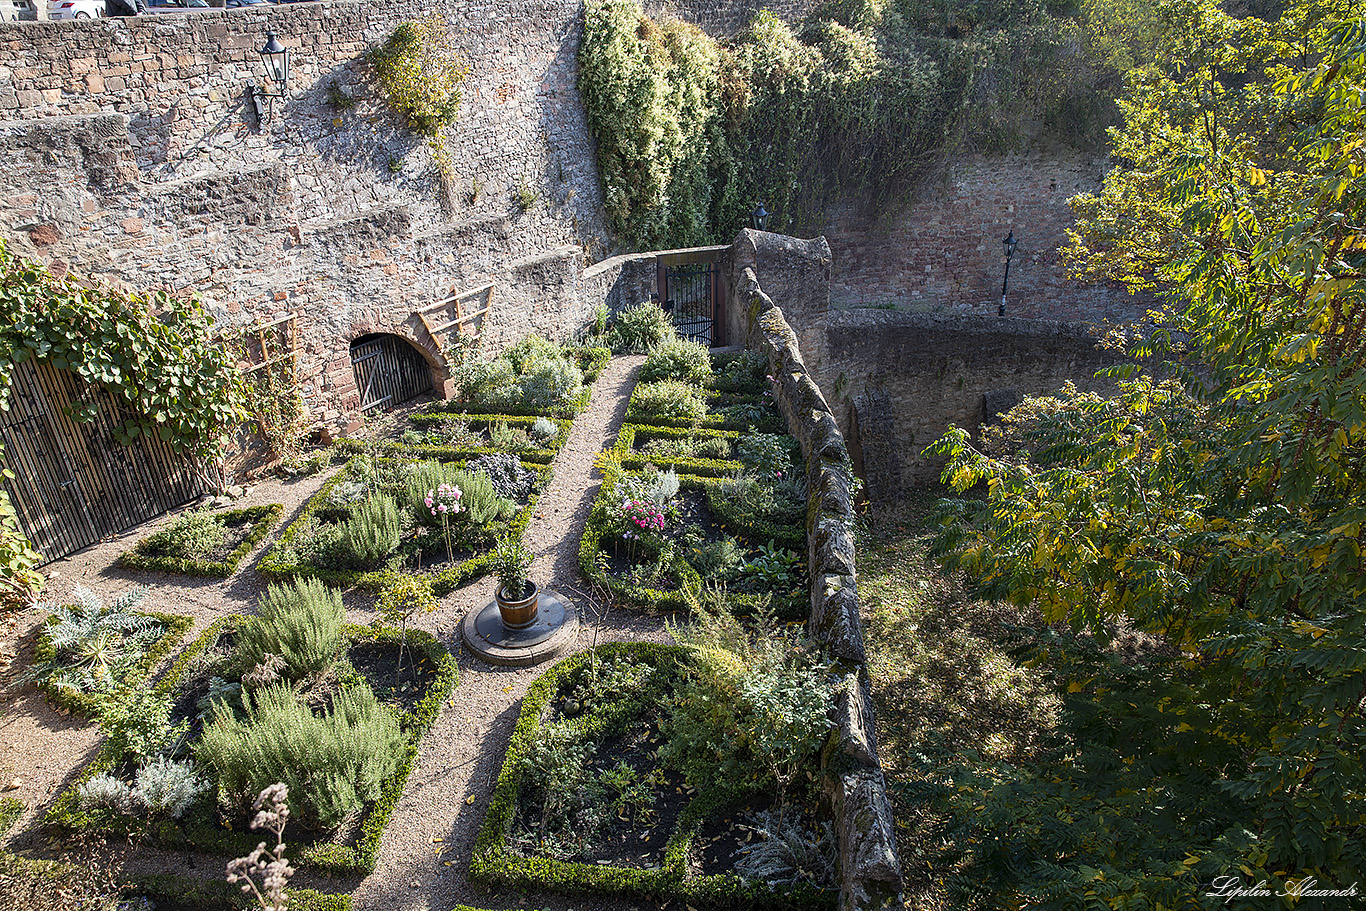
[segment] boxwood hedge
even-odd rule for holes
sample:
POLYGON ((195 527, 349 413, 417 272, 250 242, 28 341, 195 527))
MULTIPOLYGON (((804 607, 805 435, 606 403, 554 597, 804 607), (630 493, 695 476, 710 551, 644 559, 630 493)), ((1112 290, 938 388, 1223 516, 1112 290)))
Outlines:
MULTIPOLYGON (((458 682, 457 661, 436 638, 421 630, 407 631, 408 646, 419 661, 432 661, 436 674, 424 694, 410 711, 400 713, 400 723, 408 738, 398 769, 381 785, 381 796, 365 810, 355 847, 327 842, 295 847, 288 855, 295 866, 306 867, 331 875, 366 875, 374 870, 381 837, 415 763, 420 741, 437 717, 442 703, 458 682)), ((192 812, 184 821, 120 818, 120 823, 111 826, 109 816, 88 813, 79 806, 77 795, 82 783, 97 774, 117 768, 125 757, 114 755, 107 743, 54 803, 45 816, 45 825, 58 832, 112 831, 119 834, 146 834, 164 848, 184 848, 235 856, 246 855, 261 840, 259 832, 229 830, 195 819, 192 812)), ((234 628, 241 617, 223 617, 205 630, 179 657, 157 691, 172 693, 182 684, 193 661, 215 645, 223 633, 234 628)), ((353 642, 369 641, 396 642, 401 634, 396 628, 346 625, 344 634, 353 642)))
POLYGON ((238 519, 253 523, 248 536, 231 552, 221 560, 213 561, 154 555, 148 552, 149 537, 140 540, 118 557, 117 564, 127 569, 146 570, 201 576, 226 578, 234 572, 238 565, 267 534, 284 510, 282 504, 270 504, 215 513, 214 517, 225 524, 238 519))

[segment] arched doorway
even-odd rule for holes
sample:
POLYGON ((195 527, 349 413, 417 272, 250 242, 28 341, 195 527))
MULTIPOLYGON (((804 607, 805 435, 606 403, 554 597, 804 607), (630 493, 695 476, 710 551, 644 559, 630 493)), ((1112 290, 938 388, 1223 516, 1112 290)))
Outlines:
POLYGON ((377 409, 387 410, 433 389, 432 369, 415 346, 398 335, 374 333, 356 338, 350 345, 350 354, 357 390, 361 397, 361 412, 377 409))

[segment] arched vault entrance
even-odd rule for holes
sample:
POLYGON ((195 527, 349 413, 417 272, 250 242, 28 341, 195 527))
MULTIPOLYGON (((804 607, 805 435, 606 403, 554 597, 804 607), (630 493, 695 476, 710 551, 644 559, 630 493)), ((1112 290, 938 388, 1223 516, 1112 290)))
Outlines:
POLYGON ((401 336, 383 333, 371 333, 357 338, 350 344, 350 355, 357 389, 361 399, 360 411, 364 412, 374 409, 388 410, 433 389, 432 368, 416 347, 401 336))

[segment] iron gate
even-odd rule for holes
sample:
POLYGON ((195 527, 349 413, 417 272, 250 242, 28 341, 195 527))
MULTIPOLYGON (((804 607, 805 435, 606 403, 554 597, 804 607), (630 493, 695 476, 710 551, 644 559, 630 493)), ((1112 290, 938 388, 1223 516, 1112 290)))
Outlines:
POLYGON ((356 385, 361 397, 361 412, 378 407, 388 410, 432 389, 433 384, 431 368, 413 346, 399 336, 383 334, 364 336, 351 343, 350 351, 356 385))
POLYGON ((665 267, 665 307, 680 335, 689 340, 699 342, 709 346, 713 345, 717 271, 713 262, 696 262, 665 267))
POLYGON ((71 372, 29 359, 14 369, 7 412, 0 412, 0 431, 6 463, 16 477, 5 484, 23 532, 49 563, 199 497, 204 490, 203 481, 186 459, 176 454, 170 445, 154 437, 140 436, 127 446, 117 441, 114 430, 132 417, 105 388, 87 383, 71 372), (68 412, 74 404, 95 414, 90 422, 74 420, 68 412))

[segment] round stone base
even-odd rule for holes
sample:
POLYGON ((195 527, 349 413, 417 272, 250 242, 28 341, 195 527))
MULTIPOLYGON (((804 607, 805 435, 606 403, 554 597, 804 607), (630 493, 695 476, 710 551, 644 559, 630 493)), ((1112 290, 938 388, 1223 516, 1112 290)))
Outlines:
POLYGON ((489 663, 510 666, 526 666, 539 663, 555 656, 575 641, 578 622, 577 611, 568 599, 551 590, 540 590, 537 620, 524 629, 509 630, 503 625, 496 601, 469 612, 462 623, 462 635, 465 643, 474 654, 489 663))

